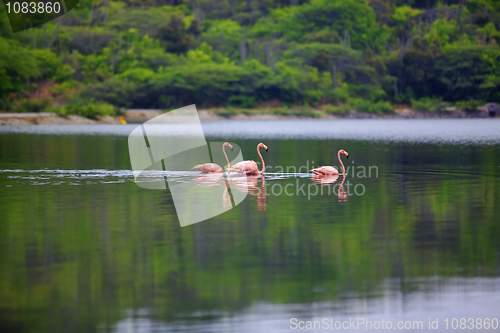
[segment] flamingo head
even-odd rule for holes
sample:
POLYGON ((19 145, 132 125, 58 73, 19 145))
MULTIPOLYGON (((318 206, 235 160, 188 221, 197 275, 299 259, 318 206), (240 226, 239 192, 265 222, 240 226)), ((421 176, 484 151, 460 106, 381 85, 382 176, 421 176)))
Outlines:
POLYGON ((347 159, 349 155, 345 150, 341 149, 338 153, 340 154, 344 154, 346 157, 347 159))
POLYGON ((223 148, 225 147, 229 147, 232 151, 233 150, 233 146, 228 142, 226 142, 223 144, 223 148))
POLYGON ((257 149, 262 148, 263 148, 267 151, 265 152, 268 152, 268 148, 265 144, 261 143, 259 143, 257 147, 257 149))

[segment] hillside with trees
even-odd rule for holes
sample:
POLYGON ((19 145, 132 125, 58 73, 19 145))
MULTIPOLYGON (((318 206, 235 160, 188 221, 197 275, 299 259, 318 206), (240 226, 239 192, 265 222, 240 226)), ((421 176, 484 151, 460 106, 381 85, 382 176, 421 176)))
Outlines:
POLYGON ((68 14, 39 27, 12 34, 4 4, 0 4, 0 110, 24 112, 54 111, 64 115, 74 113, 89 117, 111 114, 123 108, 169 109, 195 103, 200 107, 253 108, 268 105, 318 107, 332 113, 344 113, 354 109, 360 112, 383 113, 392 111, 397 104, 411 105, 417 111, 434 112, 446 105, 455 105, 471 112, 487 102, 500 102, 500 2, 495 0, 450 0, 443 2, 428 0, 159 0, 138 1, 82 0, 68 14))

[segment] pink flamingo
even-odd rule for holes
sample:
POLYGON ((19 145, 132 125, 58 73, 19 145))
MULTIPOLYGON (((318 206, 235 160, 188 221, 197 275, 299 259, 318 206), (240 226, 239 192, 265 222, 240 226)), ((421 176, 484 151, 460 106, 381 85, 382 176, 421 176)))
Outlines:
MULTIPOLYGON (((315 174, 320 175, 338 175, 339 171, 335 168, 331 166, 324 166, 310 170, 310 171, 315 174)), ((338 151, 338 159, 342 168, 344 176, 345 174, 345 170, 344 165, 341 159, 340 158, 340 154, 344 154, 348 159, 348 153, 342 149, 338 151)))
POLYGON ((261 175, 265 170, 265 163, 261 154, 259 150, 260 148, 264 148, 268 152, 268 148, 265 144, 261 143, 260 142, 257 146, 257 152, 261 160, 262 164, 262 169, 260 170, 259 171, 257 163, 252 160, 243 161, 235 164, 229 168, 228 167, 228 172, 229 170, 234 171, 248 175, 261 175))
MULTIPOLYGON (((197 169, 203 173, 222 173, 224 172, 222 167, 217 164, 213 163, 206 163, 204 164, 200 164, 193 167, 192 169, 197 169)), ((230 167, 230 163, 227 155, 224 148, 228 147, 232 150, 233 150, 233 146, 227 142, 225 142, 222 146, 222 150, 227 162, 228 166, 228 171, 230 167)))

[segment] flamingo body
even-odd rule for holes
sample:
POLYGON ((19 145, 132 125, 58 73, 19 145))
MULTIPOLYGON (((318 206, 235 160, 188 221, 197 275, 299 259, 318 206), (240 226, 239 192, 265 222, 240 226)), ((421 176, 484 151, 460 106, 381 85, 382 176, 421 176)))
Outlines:
POLYGON ((246 160, 248 161, 244 161, 237 163, 230 167, 230 170, 249 175, 253 174, 257 174, 259 173, 258 166, 253 160, 246 160))
POLYGON ((265 170, 265 163, 259 150, 260 148, 264 148, 268 152, 268 148, 265 144, 261 143, 260 142, 257 146, 257 152, 261 160, 262 164, 262 170, 259 170, 256 162, 252 160, 243 161, 235 164, 234 165, 229 167, 227 171, 233 171, 246 174, 247 175, 261 175, 265 170))
MULTIPOLYGON (((206 163, 202 164, 199 164, 194 166, 192 169, 196 169, 202 172, 203 173, 223 173, 224 171, 222 167, 217 164, 213 163, 206 163)), ((230 163, 226 153, 224 149, 225 147, 229 147, 232 151, 233 150, 233 146, 227 142, 225 142, 222 146, 222 150, 228 164, 228 170, 230 166, 230 163)))
MULTIPOLYGON (((317 175, 339 175, 339 171, 335 168, 331 166, 324 166, 310 170, 312 172, 317 175)), ((340 155, 342 154, 346 156, 347 159, 349 155, 346 151, 345 152, 342 148, 340 151, 339 149, 337 156, 343 171, 343 175, 345 175, 346 174, 344 165, 341 159, 340 160, 340 155)))
POLYGON ((335 168, 331 166, 324 166, 310 170, 312 172, 316 174, 317 175, 339 175, 339 171, 335 168))
POLYGON ((200 164, 193 167, 192 169, 196 169, 202 172, 203 173, 223 173, 223 171, 222 167, 217 164, 213 163, 207 163, 203 164, 200 164))
POLYGON ((316 174, 310 178, 311 180, 317 184, 331 184, 335 182, 336 182, 339 177, 339 174, 331 175, 316 174))

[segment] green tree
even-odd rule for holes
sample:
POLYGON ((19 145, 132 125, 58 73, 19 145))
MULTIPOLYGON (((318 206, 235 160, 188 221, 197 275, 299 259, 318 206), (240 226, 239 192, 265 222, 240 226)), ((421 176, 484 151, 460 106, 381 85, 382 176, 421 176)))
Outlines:
POLYGON ((194 37, 189 33, 185 26, 184 19, 178 16, 174 16, 170 18, 167 24, 159 27, 155 36, 166 44, 166 51, 180 54, 178 53, 185 53, 196 44, 194 37))
POLYGON ((286 38, 298 40, 307 33, 312 33, 321 31, 327 29, 340 35, 346 31, 351 35, 352 41, 352 47, 356 49, 363 49, 368 45, 379 44, 378 39, 380 30, 376 23, 376 17, 374 11, 365 1, 359 0, 312 0, 311 2, 298 6, 294 6, 277 9, 272 11, 269 19, 262 19, 253 28, 253 34, 257 37, 265 37, 270 38, 277 33, 286 38))
MULTIPOLYGON (((488 79, 492 74, 496 77, 500 76, 500 71, 492 67, 491 62, 485 60, 483 55, 485 51, 484 47, 475 46, 470 47, 458 47, 449 50, 437 59, 435 66, 437 92, 447 100, 454 101, 460 100, 466 97, 470 99, 498 101, 498 80, 493 84, 488 79)), ((499 55, 497 52, 497 62, 499 55)))
POLYGON ((28 80, 31 78, 37 78, 41 73, 37 65, 37 60, 28 49, 14 40, 11 40, 0 37, 0 99, 6 99, 9 93, 18 92, 24 89, 28 80))

